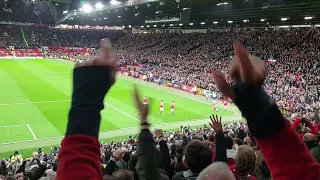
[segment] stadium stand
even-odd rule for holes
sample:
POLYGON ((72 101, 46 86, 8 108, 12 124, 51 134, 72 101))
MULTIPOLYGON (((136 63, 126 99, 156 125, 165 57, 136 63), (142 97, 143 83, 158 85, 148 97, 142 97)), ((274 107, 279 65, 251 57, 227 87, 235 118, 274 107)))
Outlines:
MULTIPOLYGON (((61 30, 55 31, 50 27, 23 27, 26 37, 35 37, 28 41, 30 49, 15 49, 15 56, 43 56, 41 48, 46 42, 50 43, 47 50, 47 55, 54 57, 64 57, 78 61, 88 61, 96 51, 87 52, 88 47, 96 47, 102 37, 114 37, 114 58, 117 59, 123 73, 135 71, 131 74, 139 77, 146 75, 150 81, 160 78, 172 83, 216 89, 217 87, 213 77, 213 72, 218 71, 228 78, 229 60, 233 53, 232 42, 236 39, 240 39, 248 49, 250 53, 266 60, 271 59, 268 64, 268 74, 264 86, 265 90, 275 100, 286 116, 292 122, 295 129, 301 124, 306 124, 309 128, 299 130, 306 144, 314 156, 319 160, 319 155, 315 152, 318 147, 317 134, 319 127, 316 120, 316 113, 319 108, 319 60, 318 45, 314 37, 319 33, 318 29, 296 29, 270 32, 260 31, 225 32, 202 34, 169 34, 165 35, 153 34, 127 34, 121 31, 107 31, 102 35, 95 30, 91 32, 87 30, 61 30), (66 38, 71 34, 76 34, 76 37, 81 37, 81 43, 71 45, 78 39, 66 38), (301 111, 306 112, 303 119, 296 118, 301 111), (52 37, 53 30, 57 36, 52 37), (79 48, 71 48, 75 46, 79 48)), ((153 165, 163 170, 162 174, 174 179, 183 179, 183 176, 196 176, 211 162, 204 159, 211 156, 214 152, 219 153, 219 142, 231 143, 222 152, 227 152, 228 159, 232 159, 230 166, 236 177, 250 179, 266 177, 270 177, 274 170, 264 159, 269 160, 268 153, 263 157, 255 141, 248 132, 248 125, 237 122, 226 125, 221 129, 204 127, 199 130, 191 129, 185 127, 174 133, 174 137, 159 130, 158 141, 160 148, 161 157, 159 166, 153 165), (199 148, 205 148, 207 152, 198 153, 192 152, 199 148), (230 135, 225 138, 218 133, 222 130, 230 135), (190 171, 182 171, 189 169, 181 165, 186 162, 190 171), (191 163, 200 168, 193 170, 191 163), (229 154, 236 147, 233 155, 229 154), (256 158, 255 152, 260 152, 256 158), (181 142, 182 146, 176 143, 181 142), (182 158, 182 153, 186 159, 182 158)), ((112 177, 123 176, 133 176, 137 177, 148 175, 135 168, 139 156, 132 153, 136 151, 137 145, 134 139, 128 139, 128 141, 100 145, 100 162, 107 165, 103 169, 103 175, 112 177)), ((22 172, 31 179, 45 175, 56 174, 57 157, 61 148, 55 146, 49 154, 40 151, 32 156, 34 160, 26 162, 17 151, 9 160, 2 161, 1 172, 3 176, 13 175, 20 176, 22 172), (41 164, 38 161, 47 163, 41 164)), ((21 37, 11 34, 9 30, 10 39, 1 39, 2 46, 14 41, 18 48, 23 43, 21 37)), ((139 151, 143 146, 143 142, 148 143, 149 131, 143 130, 139 140, 139 151)), ((9 49, 1 48, 1 56, 10 56, 13 52, 9 49)), ((314 163, 315 168, 309 174, 319 174, 319 167, 314 163)), ((310 163, 315 160, 310 157, 307 158, 310 163)), ((9 29, 18 29, 14 25, 9 29)), ((3 30, 10 27, 2 26, 3 30)), ((219 157, 214 156, 218 162, 219 157)), ((64 143, 71 141, 66 139, 64 143)), ((59 155, 63 157, 67 155, 59 155)))
POLYGON ((63 59, 77 62, 78 66, 74 70, 73 79, 74 87, 66 134, 61 146, 57 145, 47 152, 40 148, 31 155, 15 152, 9 157, 0 161, 0 180, 16 179, 21 180, 50 179, 48 180, 62 179, 75 180, 80 179, 141 180, 191 180, 195 179, 204 180, 211 179, 222 180, 320 180, 320 120, 319 116, 320 102, 320 60, 319 28, 313 27, 276 29, 254 28, 244 28, 235 30, 227 28, 216 32, 200 33, 131 33, 125 30, 107 30, 95 28, 87 29, 65 29, 47 25, 57 23, 52 11, 54 4, 45 2, 38 2, 46 5, 39 14, 40 6, 30 1, 28 8, 24 8, 24 4, 19 2, 9 10, 14 12, 9 17, 7 12, 0 10, 0 20, 7 22, 16 21, 25 24, 0 24, 0 57, 22 58, 27 57, 49 57, 55 59, 63 59), (98 136, 104 99, 113 84, 117 73, 168 86, 201 95, 208 91, 217 91, 221 100, 228 99, 238 107, 246 121, 223 124, 220 117, 213 115, 208 118, 208 124, 198 128, 184 127, 169 133, 161 129, 155 129, 152 133, 148 119, 148 107, 140 101, 139 92, 135 89, 135 99, 141 127, 138 137, 130 137, 122 141, 108 143, 98 142, 98 136), (112 57, 108 57, 109 48, 100 44, 102 38, 109 38, 113 44, 112 57), (230 75, 230 66, 237 70, 230 75), (17 15, 18 9, 26 9, 17 15))

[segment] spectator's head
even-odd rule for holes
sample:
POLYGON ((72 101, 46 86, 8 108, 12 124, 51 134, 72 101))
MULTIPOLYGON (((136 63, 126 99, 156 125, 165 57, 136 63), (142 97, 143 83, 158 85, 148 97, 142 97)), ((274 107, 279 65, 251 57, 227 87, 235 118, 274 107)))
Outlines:
POLYGON ((111 180, 131 180, 135 179, 132 177, 134 177, 132 172, 129 172, 131 171, 120 169, 122 170, 119 170, 113 173, 110 179, 111 180))
POLYGON ((310 133, 306 133, 305 135, 304 133, 303 139, 304 141, 311 153, 318 162, 320 162, 320 148, 318 140, 316 136, 310 133))
POLYGON ((270 172, 269 168, 266 164, 264 160, 264 158, 260 150, 257 155, 255 166, 256 166, 254 173, 258 179, 271 179, 270 176, 270 172))
POLYGON ((176 144, 171 144, 170 148, 171 154, 175 154, 176 152, 175 153, 176 149, 176 144))
POLYGON ((191 171, 191 172, 195 173, 199 173, 205 168, 212 163, 212 151, 209 146, 205 143, 199 140, 194 140, 190 142, 189 142, 187 146, 186 145, 184 153, 185 155, 185 163, 191 171))
POLYGON ((315 141, 317 141, 317 137, 314 135, 310 133, 305 133, 303 137, 304 142, 315 141))
POLYGON ((244 174, 246 174, 254 167, 256 159, 255 152, 255 151, 251 146, 245 145, 241 145, 240 147, 239 145, 238 151, 235 158, 235 162, 236 170, 244 174))
POLYGON ((244 139, 244 144, 246 144, 252 146, 253 144, 252 139, 248 136, 247 135, 244 139))
POLYGON ((46 177, 50 180, 56 180, 56 177, 57 173, 51 169, 49 169, 44 172, 48 175, 46 177))
POLYGON ((208 140, 211 142, 215 142, 215 137, 212 133, 210 136, 209 134, 208 140))
POLYGON ((176 145, 176 147, 175 151, 177 155, 183 154, 183 147, 180 145, 176 145))
POLYGON ((243 145, 243 141, 241 139, 237 138, 235 138, 235 143, 239 146, 243 145))
POLYGON ((308 127, 304 127, 303 129, 302 127, 302 132, 303 134, 307 133, 311 133, 313 131, 308 127))
POLYGON ((219 162, 214 162, 216 163, 212 163, 210 166, 206 167, 203 171, 202 170, 198 177, 198 180, 213 180, 211 179, 218 180, 236 180, 234 175, 227 164, 219 162))

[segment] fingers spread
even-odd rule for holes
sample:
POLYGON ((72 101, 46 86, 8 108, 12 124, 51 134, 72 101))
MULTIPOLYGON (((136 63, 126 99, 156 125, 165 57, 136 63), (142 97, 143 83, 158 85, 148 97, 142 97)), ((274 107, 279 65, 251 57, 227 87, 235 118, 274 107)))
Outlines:
POLYGON ((230 97, 232 99, 236 98, 235 97, 234 91, 233 90, 231 86, 227 83, 225 79, 220 73, 215 72, 213 73, 215 82, 217 85, 219 90, 226 96, 230 97))
POLYGON ((234 45, 235 59, 239 64, 239 70, 241 79, 244 83, 248 83, 252 82, 253 78, 253 70, 254 72, 253 66, 250 59, 247 51, 238 40, 234 45))
POLYGON ((138 108, 140 109, 140 107, 142 103, 140 99, 140 96, 137 88, 135 84, 133 87, 134 88, 134 92, 135 102, 138 108))
POLYGON ((237 79, 239 76, 239 63, 237 59, 235 57, 234 60, 232 62, 229 72, 230 77, 234 79, 237 79))

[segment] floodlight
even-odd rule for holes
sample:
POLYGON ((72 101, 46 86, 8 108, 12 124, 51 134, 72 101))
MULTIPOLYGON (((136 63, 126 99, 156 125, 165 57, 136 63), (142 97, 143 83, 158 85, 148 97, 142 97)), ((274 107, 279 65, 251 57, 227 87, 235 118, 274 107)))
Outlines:
POLYGON ((83 7, 82 7, 84 12, 87 13, 91 12, 93 8, 92 7, 92 6, 88 4, 84 4, 83 7))
POLYGON ((120 2, 116 0, 111 0, 110 3, 112 5, 118 5, 122 2, 120 2))
POLYGON ((95 7, 98 9, 100 9, 104 6, 101 2, 97 2, 99 3, 96 3, 95 7))
POLYGON ((309 16, 304 17, 305 20, 310 20, 314 18, 310 16, 309 16))

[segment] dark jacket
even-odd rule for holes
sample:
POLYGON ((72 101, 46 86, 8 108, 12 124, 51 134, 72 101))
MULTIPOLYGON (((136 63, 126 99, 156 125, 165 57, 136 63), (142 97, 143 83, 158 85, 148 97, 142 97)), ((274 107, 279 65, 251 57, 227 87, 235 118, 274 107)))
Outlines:
POLYGON ((138 173, 141 180, 160 180, 161 177, 159 169, 159 160, 157 152, 158 151, 155 147, 154 144, 153 136, 149 130, 145 129, 146 130, 141 130, 141 132, 139 136, 139 157, 138 161, 139 171, 138 173))
POLYGON ((318 143, 318 145, 310 149, 310 151, 311 153, 318 163, 320 163, 320 146, 318 143))

